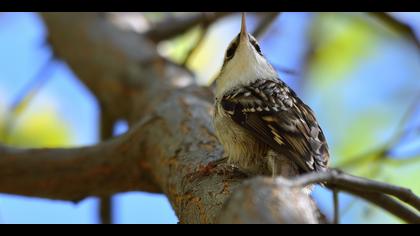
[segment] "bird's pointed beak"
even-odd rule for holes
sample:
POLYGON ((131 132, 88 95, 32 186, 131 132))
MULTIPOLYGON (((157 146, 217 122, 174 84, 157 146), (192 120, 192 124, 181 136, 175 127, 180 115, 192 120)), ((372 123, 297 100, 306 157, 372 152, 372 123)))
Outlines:
POLYGON ((248 35, 246 25, 246 17, 244 12, 243 11, 242 16, 241 30, 240 35, 241 41, 244 40, 248 41, 248 35))

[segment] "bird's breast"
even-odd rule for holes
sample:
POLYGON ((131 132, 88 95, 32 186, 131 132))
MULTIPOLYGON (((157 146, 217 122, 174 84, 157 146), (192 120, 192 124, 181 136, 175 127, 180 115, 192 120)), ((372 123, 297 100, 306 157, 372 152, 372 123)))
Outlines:
POLYGON ((264 158, 269 148, 263 143, 256 139, 243 128, 238 125, 233 121, 230 118, 224 111, 220 103, 216 103, 216 107, 213 120, 216 134, 225 151, 225 154, 228 158, 228 162, 251 172, 259 172, 258 166, 262 163, 261 158, 264 158))

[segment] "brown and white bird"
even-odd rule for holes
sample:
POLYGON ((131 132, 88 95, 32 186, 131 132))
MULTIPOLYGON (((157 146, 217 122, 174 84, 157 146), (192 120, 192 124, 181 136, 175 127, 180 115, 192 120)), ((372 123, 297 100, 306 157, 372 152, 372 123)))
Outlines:
POLYGON ((223 146, 228 163, 234 165, 249 175, 267 175, 291 177, 302 173, 314 171, 324 171, 327 167, 329 159, 328 147, 323 133, 311 109, 297 97, 294 91, 281 81, 277 73, 261 52, 260 46, 254 37, 247 33, 245 15, 242 13, 242 24, 240 33, 233 39, 227 50, 222 68, 216 80, 216 92, 215 111, 213 119, 217 137, 223 146))

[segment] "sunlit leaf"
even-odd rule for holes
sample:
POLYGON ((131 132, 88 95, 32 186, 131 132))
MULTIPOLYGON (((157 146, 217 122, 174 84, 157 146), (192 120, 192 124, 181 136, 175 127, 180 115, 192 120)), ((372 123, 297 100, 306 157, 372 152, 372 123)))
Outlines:
POLYGON ((312 36, 315 43, 315 51, 312 59, 311 72, 316 79, 325 83, 339 79, 356 66, 361 58, 368 56, 374 49, 374 42, 376 34, 366 22, 353 16, 333 13, 324 13, 317 16, 313 29, 312 36))
POLYGON ((395 160, 389 159, 385 160, 380 163, 382 168, 381 174, 378 178, 392 184, 394 184, 408 188, 418 195, 420 195, 420 184, 415 180, 420 180, 420 156, 416 157, 413 157, 409 159, 403 160, 395 160))
POLYGON ((12 122, 16 122, 10 132, 7 138, 6 143, 10 145, 25 147, 56 147, 69 146, 72 140, 70 128, 68 126, 53 109, 45 107, 35 112, 21 116, 18 120, 12 122))
POLYGON ((178 63, 182 63, 186 55, 190 49, 195 43, 198 38, 200 33, 200 29, 199 27, 195 27, 195 28, 184 34, 176 38, 169 41, 162 42, 159 46, 159 51, 160 53, 178 63))
MULTIPOLYGON (((379 148, 381 144, 377 142, 378 137, 382 136, 382 129, 390 123, 389 116, 377 110, 373 110, 369 112, 365 111, 365 112, 360 111, 354 115, 354 117, 347 122, 346 125, 342 125, 340 129, 340 133, 342 136, 339 143, 335 147, 335 153, 341 158, 335 160, 338 165, 341 163, 346 162, 361 155, 368 154, 372 150, 379 148)), ((374 152, 369 154, 375 154, 374 152)), ((367 155, 366 158, 370 158, 367 155)))
MULTIPOLYGON (((370 176, 370 178, 399 186, 405 187, 411 189, 415 194, 420 195, 420 186, 416 180, 420 179, 420 157, 416 158, 413 158, 409 160, 401 160, 383 159, 383 161, 379 161, 371 164, 378 166, 380 170, 376 176, 370 176)), ((362 215, 360 220, 363 220, 364 223, 402 223, 401 219, 398 218, 370 204, 364 206, 365 210, 371 213, 368 215, 362 215)))

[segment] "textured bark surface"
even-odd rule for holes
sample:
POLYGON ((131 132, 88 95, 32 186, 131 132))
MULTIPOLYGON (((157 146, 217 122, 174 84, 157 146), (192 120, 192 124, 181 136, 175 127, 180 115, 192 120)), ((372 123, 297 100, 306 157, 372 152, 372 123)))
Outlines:
POLYGON ((312 201, 308 199, 307 195, 302 194, 302 188, 294 188, 288 187, 278 182, 273 181, 270 179, 260 177, 250 180, 244 181, 240 188, 234 192, 221 212, 218 222, 223 223, 230 223, 234 224, 239 223, 256 224, 254 223, 267 224, 267 223, 274 224, 278 223, 289 224, 318 223, 319 218, 313 210, 316 207, 312 201))
POLYGON ((98 196, 133 190, 164 193, 169 199, 181 223, 318 223, 317 209, 310 198, 300 189, 284 186, 270 178, 255 178, 246 180, 232 168, 213 168, 207 163, 222 157, 222 149, 215 136, 211 120, 213 104, 212 94, 208 88, 196 86, 192 77, 187 71, 160 58, 153 43, 140 34, 119 29, 102 15, 93 13, 42 13, 43 18, 49 31, 49 40, 57 56, 66 61, 79 78, 116 119, 127 119, 131 129, 124 135, 91 147, 68 149, 21 150, 0 146, 0 192, 67 200, 79 200, 92 195, 98 196))

